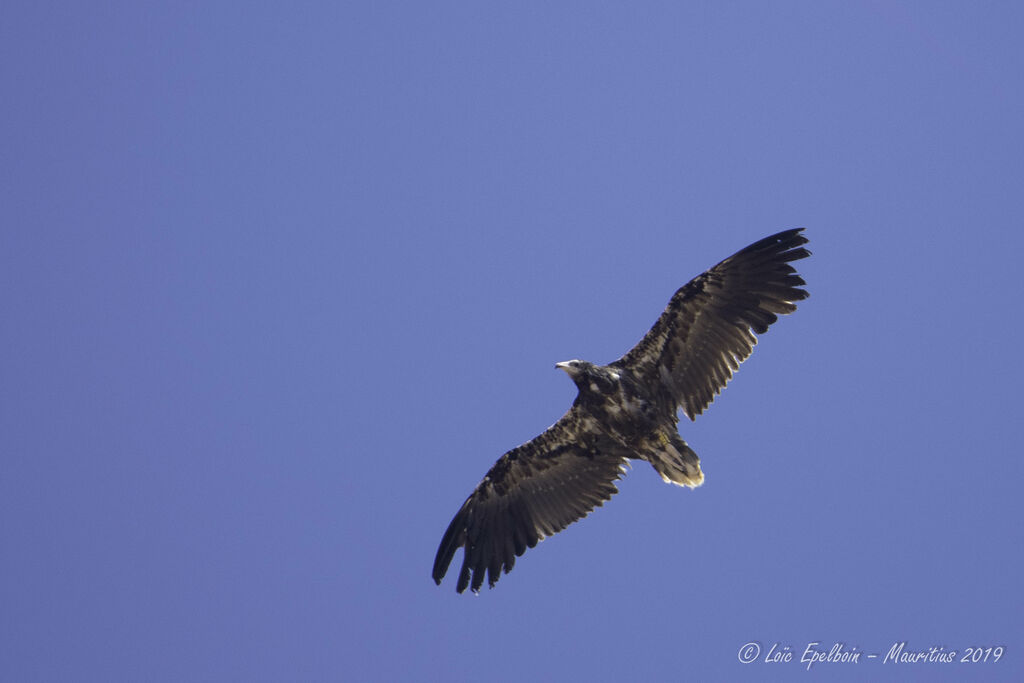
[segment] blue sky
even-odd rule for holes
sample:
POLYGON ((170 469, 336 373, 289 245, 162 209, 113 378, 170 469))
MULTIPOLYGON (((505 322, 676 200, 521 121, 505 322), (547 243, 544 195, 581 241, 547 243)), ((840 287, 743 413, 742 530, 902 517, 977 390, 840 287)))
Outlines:
POLYGON ((531 3, 505 7, 464 3, 12 3, 0 23, 0 224, 0 548, 0 678, 19 681, 774 680, 1022 680, 1024 665, 1019 419, 1024 112, 1020 8, 1012 3, 531 3), (637 463, 606 507, 528 552, 494 590, 462 596, 429 580, 434 551, 451 516, 498 456, 552 424, 572 402, 576 388, 553 364, 574 357, 609 363, 645 334, 677 286, 753 240, 804 225, 814 256, 799 265, 812 297, 770 331, 711 410, 681 432, 701 457, 707 483, 693 492, 664 485, 647 464, 637 463), (883 655, 899 641, 911 650, 1006 646, 1001 662, 894 664, 739 663, 740 647, 751 641, 801 652, 812 642, 883 655))

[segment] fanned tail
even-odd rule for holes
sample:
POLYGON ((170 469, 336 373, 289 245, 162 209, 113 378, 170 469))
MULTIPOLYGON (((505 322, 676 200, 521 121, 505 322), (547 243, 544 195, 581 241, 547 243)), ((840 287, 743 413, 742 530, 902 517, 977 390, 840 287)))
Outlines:
POLYGON ((659 434, 661 448, 655 448, 644 455, 665 482, 692 488, 699 486, 703 483, 704 478, 697 455, 677 433, 667 434, 659 434))

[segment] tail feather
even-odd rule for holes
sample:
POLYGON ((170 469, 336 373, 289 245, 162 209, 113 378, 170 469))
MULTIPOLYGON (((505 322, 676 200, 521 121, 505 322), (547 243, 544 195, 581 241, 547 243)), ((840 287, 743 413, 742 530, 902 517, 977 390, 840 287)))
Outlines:
POLYGON ((660 434, 661 449, 653 449, 644 455, 665 482, 692 488, 699 486, 703 483, 704 476, 699 463, 699 457, 678 434, 674 433, 668 435, 660 434))

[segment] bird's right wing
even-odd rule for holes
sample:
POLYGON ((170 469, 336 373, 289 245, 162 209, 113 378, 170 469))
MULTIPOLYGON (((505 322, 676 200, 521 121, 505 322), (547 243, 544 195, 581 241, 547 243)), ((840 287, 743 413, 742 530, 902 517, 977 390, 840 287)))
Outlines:
POLYGON ((508 452, 498 460, 455 515, 440 544, 433 567, 433 579, 440 584, 457 549, 465 548, 456 590, 461 593, 469 586, 475 592, 481 588, 485 573, 492 588, 502 573, 511 570, 517 557, 546 537, 554 534, 586 515, 617 492, 614 482, 621 474, 627 455, 600 433, 592 418, 575 405, 558 422, 534 439, 508 452))

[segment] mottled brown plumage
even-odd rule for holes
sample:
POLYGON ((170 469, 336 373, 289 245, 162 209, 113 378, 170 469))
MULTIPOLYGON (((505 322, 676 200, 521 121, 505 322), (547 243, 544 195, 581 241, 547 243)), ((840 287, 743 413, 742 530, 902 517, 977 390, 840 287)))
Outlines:
POLYGON ((557 364, 574 380, 580 392, 569 411, 541 435, 501 456, 456 514, 440 543, 432 573, 436 584, 441 582, 458 547, 465 548, 456 591, 479 590, 486 575, 491 588, 526 550, 581 518, 618 492, 615 483, 629 458, 649 461, 666 482, 693 487, 704 481, 697 456, 676 432, 679 409, 692 420, 704 411, 752 351, 757 339, 779 316, 796 310, 795 302, 809 296, 800 286, 806 284, 789 263, 810 256, 800 229, 784 231, 750 245, 679 288, 649 333, 622 358, 604 367, 577 360, 557 364))

